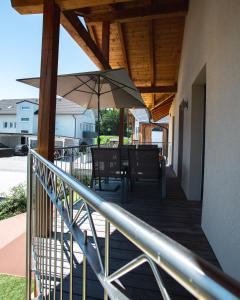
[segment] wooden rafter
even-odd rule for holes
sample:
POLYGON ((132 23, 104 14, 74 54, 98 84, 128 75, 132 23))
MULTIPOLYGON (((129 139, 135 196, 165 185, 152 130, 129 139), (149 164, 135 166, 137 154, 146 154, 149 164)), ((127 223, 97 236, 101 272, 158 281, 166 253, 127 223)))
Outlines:
POLYGON ((154 108, 156 108, 164 103, 172 102, 175 96, 175 94, 171 94, 173 95, 170 95, 165 98, 161 98, 160 100, 158 99, 155 100, 155 104, 154 108))
POLYGON ((155 84, 155 56, 154 39, 154 22, 152 19, 149 23, 149 62, 150 74, 151 86, 154 86, 155 84))
POLYGON ((107 61, 108 63, 109 61, 109 51, 110 35, 110 23, 106 21, 107 22, 103 21, 105 22, 102 22, 102 52, 104 56, 107 61))
POLYGON ((118 34, 121 45, 122 54, 124 62, 124 66, 127 70, 128 69, 130 76, 132 75, 130 73, 131 71, 129 66, 129 62, 127 53, 125 40, 123 31, 123 27, 122 27, 123 25, 119 23, 117 23, 117 26, 118 34))
MULTIPOLYGON (((56 2, 59 6, 62 11, 65 10, 71 10, 83 8, 88 7, 92 7, 101 5, 105 5, 122 2, 129 2, 134 0, 100 0, 102 1, 96 0, 56 0, 56 2)), ((24 14, 31 14, 42 13, 43 11, 43 0, 11 0, 12 7, 14 7, 19 13, 24 14)))
POLYGON ((187 12, 188 8, 188 0, 183 0, 178 3, 167 3, 163 4, 159 3, 158 5, 143 7, 140 6, 131 8, 125 8, 114 10, 110 13, 109 12, 97 13, 93 13, 84 16, 88 22, 100 22, 104 21, 115 22, 130 22, 135 21, 138 19, 153 19, 161 17, 164 17, 168 15, 178 15, 185 16, 187 12))
POLYGON ((148 87, 139 86, 137 87, 141 94, 142 93, 176 93, 177 91, 177 86, 175 85, 173 86, 146 86, 148 87))
POLYGON ((91 37, 89 33, 74 12, 70 11, 66 11, 61 13, 61 23, 63 26, 68 32, 72 37, 88 55, 97 66, 101 69, 108 69, 110 68, 109 64, 104 56, 101 51, 91 37))
POLYGON ((99 45, 95 29, 94 25, 90 25, 92 24, 88 25, 87 24, 87 28, 90 35, 93 40, 98 47, 99 47, 99 45))

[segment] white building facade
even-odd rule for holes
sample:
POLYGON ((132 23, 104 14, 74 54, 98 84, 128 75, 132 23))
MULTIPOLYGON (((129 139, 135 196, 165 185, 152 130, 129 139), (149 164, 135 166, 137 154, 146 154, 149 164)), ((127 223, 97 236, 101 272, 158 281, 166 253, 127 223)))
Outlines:
POLYGON ((173 167, 181 182, 182 187, 188 200, 197 200, 202 202, 202 227, 224 271, 240 281, 240 266, 239 262, 240 244, 240 191, 239 187, 240 177, 240 137, 239 133, 240 123, 239 113, 240 107, 240 0, 191 0, 186 20, 178 84, 178 92, 170 112, 170 120, 169 129, 171 133, 171 138, 174 142, 173 161, 173 167))
MULTIPOLYGON (((21 100, 17 99, 10 99, 8 100, 0 100, 0 134, 14 134, 37 135, 38 119, 38 111, 39 107, 38 103, 38 99, 25 99, 21 100)), ((95 131, 95 114, 93 110, 86 110, 79 106, 65 99, 58 98, 56 108, 56 120, 55 135, 65 137, 74 138, 82 140, 94 137, 95 131)))

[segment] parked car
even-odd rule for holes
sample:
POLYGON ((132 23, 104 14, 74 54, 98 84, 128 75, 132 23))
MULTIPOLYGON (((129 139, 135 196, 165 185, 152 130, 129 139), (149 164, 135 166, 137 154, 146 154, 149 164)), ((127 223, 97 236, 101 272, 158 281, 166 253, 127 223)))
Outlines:
POLYGON ((14 154, 19 156, 23 156, 28 154, 28 149, 29 151, 28 145, 24 144, 20 144, 16 145, 14 154))

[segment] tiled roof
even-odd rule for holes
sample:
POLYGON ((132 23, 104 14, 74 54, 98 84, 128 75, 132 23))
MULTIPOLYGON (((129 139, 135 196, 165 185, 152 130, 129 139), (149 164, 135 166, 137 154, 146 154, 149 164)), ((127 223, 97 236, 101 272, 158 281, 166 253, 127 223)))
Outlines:
MULTIPOLYGON (((17 103, 25 102, 35 103, 33 104, 38 104, 38 99, 34 98, 30 98, 26 99, 6 99, 0 100, 0 115, 15 115, 16 113, 16 107, 17 103)), ((75 115, 79 114, 83 114, 85 110, 84 108, 68 100, 62 98, 58 98, 57 100, 56 113, 59 114, 75 114, 75 115)))

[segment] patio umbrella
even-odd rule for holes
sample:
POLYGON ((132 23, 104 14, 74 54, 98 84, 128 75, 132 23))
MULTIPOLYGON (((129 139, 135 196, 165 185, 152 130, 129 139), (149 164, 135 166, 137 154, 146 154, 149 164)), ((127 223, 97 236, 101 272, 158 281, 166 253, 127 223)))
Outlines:
MULTIPOLYGON (((133 82, 130 78, 126 69, 121 68, 119 69, 112 69, 103 71, 99 71, 79 73, 60 75, 57 76, 57 95, 67 99, 76 103, 87 109, 90 108, 97 108, 98 112, 98 124, 100 121, 100 108, 143 108, 145 105, 140 93, 135 86, 133 82)), ((28 78, 26 79, 20 79, 17 81, 25 83, 34 87, 40 87, 40 78, 28 78)), ((99 146, 100 127, 98 125, 98 144, 99 146)))

